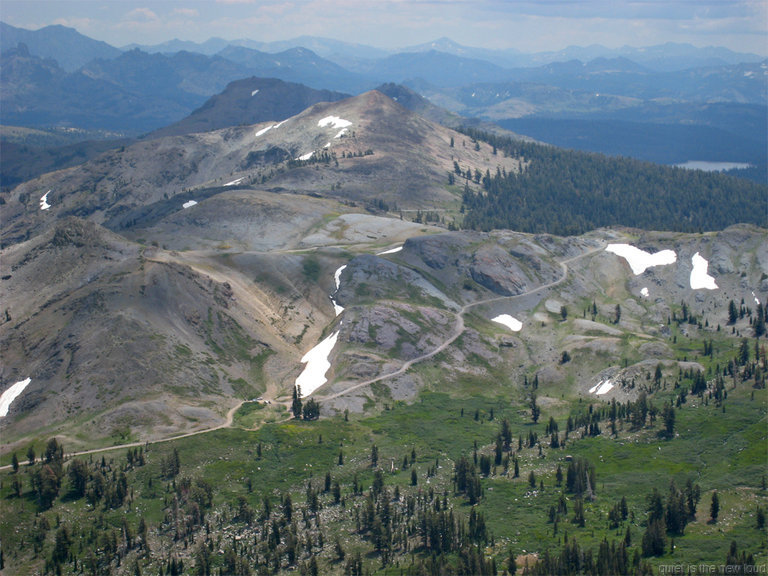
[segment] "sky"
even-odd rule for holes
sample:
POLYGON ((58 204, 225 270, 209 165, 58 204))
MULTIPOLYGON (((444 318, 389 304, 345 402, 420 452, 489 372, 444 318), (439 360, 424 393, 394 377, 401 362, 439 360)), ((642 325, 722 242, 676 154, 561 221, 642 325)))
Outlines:
POLYGON ((643 47, 670 42, 689 43, 699 47, 716 46, 768 56, 768 0, 328 0, 1 0, 0 20, 17 27, 37 29, 54 23, 75 28, 83 34, 119 47, 134 44, 153 45, 175 38, 200 42, 212 37, 266 41, 288 40, 303 35, 319 36, 388 49, 399 49, 446 37, 466 46, 534 52, 558 50, 570 46, 601 44, 610 48, 625 46, 643 47))

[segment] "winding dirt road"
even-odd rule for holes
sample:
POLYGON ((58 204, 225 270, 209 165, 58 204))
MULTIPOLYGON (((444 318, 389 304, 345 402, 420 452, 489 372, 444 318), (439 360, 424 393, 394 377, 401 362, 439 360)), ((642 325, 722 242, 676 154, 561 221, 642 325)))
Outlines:
POLYGON ((603 244, 597 247, 578 255, 559 262, 563 273, 558 279, 515 295, 494 297, 466 304, 456 313, 457 320, 453 332, 444 342, 430 352, 407 361, 397 370, 353 385, 339 392, 324 396, 315 396, 316 400, 321 401, 331 400, 380 381, 402 375, 415 364, 426 360, 438 354, 455 342, 464 331, 465 327, 463 315, 471 308, 491 303, 517 299, 550 289, 563 283, 568 277, 568 264, 572 262, 604 250, 603 244))
MULTIPOLYGON (((65 453, 65 459, 94 454, 143 446, 168 442, 211 432, 225 428, 231 427, 234 419, 234 415, 237 411, 246 401, 240 401, 227 412, 224 422, 213 427, 201 429, 165 438, 135 442, 70 453, 65 453)), ((0 466, 0 470, 10 469, 11 465, 0 466)))
MULTIPOLYGON (((442 352, 455 342, 465 330, 464 314, 472 308, 495 302, 514 300, 547 290, 563 283, 568 277, 568 264, 575 261, 604 250, 602 245, 578 255, 559 262, 562 269, 561 278, 515 295, 494 297, 466 304, 456 312, 456 323, 452 332, 444 342, 431 351, 420 356, 407 361, 397 370, 353 385, 339 392, 325 396, 313 396, 319 401, 331 400, 372 384, 404 374, 415 364, 422 362, 442 352)), ((65 456, 69 458, 174 441, 232 427, 235 413, 247 401, 240 401, 227 412, 225 419, 222 423, 212 427, 193 431, 164 438, 124 444, 70 453, 65 456)), ((11 465, 0 466, 0 470, 10 469, 11 465)))

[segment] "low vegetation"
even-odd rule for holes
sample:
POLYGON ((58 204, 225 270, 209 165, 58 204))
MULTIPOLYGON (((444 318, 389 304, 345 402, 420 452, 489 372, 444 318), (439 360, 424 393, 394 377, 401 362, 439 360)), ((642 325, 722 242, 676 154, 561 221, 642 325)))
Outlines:
MULTIPOLYGON (((744 572, 762 569, 768 559, 765 524, 766 492, 766 357, 764 340, 720 332, 697 359, 706 370, 672 370, 659 364, 643 383, 637 399, 624 401, 576 398, 550 407, 537 402, 538 378, 504 382, 485 397, 460 393, 467 388, 449 375, 409 404, 391 400, 380 413, 358 417, 347 412, 314 420, 319 405, 294 399, 294 416, 252 402, 236 414, 236 427, 175 441, 70 457, 63 442, 53 438, 12 455, 11 468, 2 473, 2 562, 7 574, 271 574, 297 571, 303 574, 653 574, 673 565, 720 565, 744 572)), ((434 367, 427 364, 414 368, 429 376, 434 367)))

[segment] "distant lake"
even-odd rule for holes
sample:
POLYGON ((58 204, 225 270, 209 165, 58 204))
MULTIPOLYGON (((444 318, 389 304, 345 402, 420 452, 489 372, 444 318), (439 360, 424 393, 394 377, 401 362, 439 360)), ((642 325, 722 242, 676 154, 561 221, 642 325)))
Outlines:
POLYGON ((710 172, 717 171, 724 171, 738 169, 746 169, 750 167, 750 164, 746 163, 730 162, 695 161, 689 161, 684 163, 675 165, 675 166, 688 169, 696 169, 710 172))

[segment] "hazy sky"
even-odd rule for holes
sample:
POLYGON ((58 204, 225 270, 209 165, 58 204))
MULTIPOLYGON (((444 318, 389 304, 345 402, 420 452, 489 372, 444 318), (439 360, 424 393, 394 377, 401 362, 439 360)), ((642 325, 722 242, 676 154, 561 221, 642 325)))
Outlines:
POLYGON ((245 38, 262 41, 286 40, 302 35, 321 36, 386 48, 401 48, 446 36, 464 45, 491 48, 512 48, 526 52, 556 50, 571 45, 603 44, 609 47, 632 46, 640 47, 669 42, 685 42, 700 46, 721 46, 768 56, 768 0, 345 0, 110 0, 0 0, 0 20, 18 27, 36 29, 51 24, 61 24, 75 28, 81 33, 119 47, 132 43, 155 44, 174 38, 200 42, 215 36, 231 40, 245 38))

